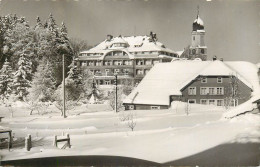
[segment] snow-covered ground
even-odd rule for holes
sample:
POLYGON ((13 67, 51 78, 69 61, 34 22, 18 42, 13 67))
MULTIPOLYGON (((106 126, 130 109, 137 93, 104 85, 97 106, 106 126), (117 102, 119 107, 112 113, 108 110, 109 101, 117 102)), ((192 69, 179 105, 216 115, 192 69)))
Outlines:
POLYGON ((15 109, 14 118, 10 118, 10 114, 5 107, 0 107, 0 115, 5 117, 2 121, 0 126, 8 127, 12 129, 16 140, 13 148, 9 151, 3 148, 0 153, 2 160, 20 159, 29 158, 57 156, 86 155, 111 155, 137 158, 161 163, 165 163, 190 156, 222 144, 235 143, 260 143, 260 115, 256 114, 247 114, 231 119, 223 119, 222 115, 226 112, 224 108, 212 106, 191 105, 188 116, 185 112, 185 105, 179 105, 177 107, 167 110, 128 111, 123 113, 115 113, 109 109, 106 105, 84 105, 68 113, 68 117, 65 119, 61 117, 58 111, 51 107, 49 111, 53 111, 40 116, 35 114, 28 116, 29 110, 20 106, 15 109), (58 149, 53 146, 54 134, 61 138, 61 134, 70 133, 72 148, 68 149, 58 149), (25 151, 23 141, 18 140, 25 137, 29 134, 32 134, 33 148, 29 151, 25 151), (127 125, 127 121, 121 121, 129 113, 133 114, 136 125, 133 132, 127 125))

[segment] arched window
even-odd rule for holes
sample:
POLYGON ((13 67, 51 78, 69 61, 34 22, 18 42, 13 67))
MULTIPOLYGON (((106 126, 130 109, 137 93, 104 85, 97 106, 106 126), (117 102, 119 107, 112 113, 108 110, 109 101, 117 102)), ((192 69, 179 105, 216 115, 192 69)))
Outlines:
POLYGON ((192 54, 196 54, 196 50, 194 49, 192 49, 192 54))

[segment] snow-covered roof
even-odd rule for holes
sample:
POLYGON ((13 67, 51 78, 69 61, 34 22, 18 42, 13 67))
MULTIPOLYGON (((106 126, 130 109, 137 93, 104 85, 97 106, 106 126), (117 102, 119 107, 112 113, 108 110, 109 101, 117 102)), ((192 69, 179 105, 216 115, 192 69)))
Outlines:
POLYGON ((203 20, 199 17, 199 14, 196 19, 195 18, 194 23, 196 23, 203 26, 204 24, 203 20))
POLYGON ((176 53, 179 55, 177 56, 181 56, 183 54, 184 50, 180 51, 176 51, 176 53))
POLYGON ((8 127, 0 126, 0 132, 10 131, 10 128, 8 127))
MULTIPOLYGON (((147 36, 131 36, 127 37, 121 36, 119 37, 115 37, 110 40, 105 40, 96 46, 86 51, 82 51, 81 54, 88 53, 100 53, 105 54, 111 51, 116 50, 120 50, 124 49, 125 51, 132 52, 159 51, 167 52, 177 54, 172 50, 170 49, 165 47, 163 43, 156 41, 158 40, 151 40, 151 37, 147 36), (127 44, 127 46, 115 47, 112 45, 116 43, 123 43, 127 44)), ((83 57, 85 56, 80 56, 83 57)))
POLYGON ((260 69, 260 63, 258 63, 256 64, 259 69, 260 69))
POLYGON ((183 60, 175 61, 169 63, 160 63, 155 65, 148 73, 143 79, 140 83, 124 101, 124 103, 146 104, 169 105, 169 95, 181 95, 181 89, 191 82, 194 79, 199 76, 230 76, 230 74, 237 75, 241 81, 245 83, 248 86, 253 89, 253 93, 258 94, 260 93, 257 74, 257 67, 253 64, 248 62, 236 61, 232 62, 212 61, 200 61, 183 60))

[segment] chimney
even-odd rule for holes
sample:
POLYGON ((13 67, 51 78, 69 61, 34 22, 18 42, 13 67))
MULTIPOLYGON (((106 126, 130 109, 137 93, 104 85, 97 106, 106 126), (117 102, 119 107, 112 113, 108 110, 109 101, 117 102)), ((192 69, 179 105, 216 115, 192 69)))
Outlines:
POLYGON ((156 40, 157 40, 157 38, 156 33, 153 33, 153 39, 156 40))
POLYGON ((217 60, 217 56, 214 56, 213 59, 213 61, 216 61, 217 60))
POLYGON ((151 39, 153 36, 153 32, 151 30, 150 35, 151 39))
POLYGON ((108 34, 107 37, 107 41, 111 41, 113 37, 112 35, 108 34))

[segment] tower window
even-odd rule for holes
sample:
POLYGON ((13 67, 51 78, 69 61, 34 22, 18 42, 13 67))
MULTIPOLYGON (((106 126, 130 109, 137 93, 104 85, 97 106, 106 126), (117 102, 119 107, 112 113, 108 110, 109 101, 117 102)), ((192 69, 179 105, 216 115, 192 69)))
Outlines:
POLYGON ((196 54, 196 50, 194 48, 192 51, 192 54, 196 54))
POLYGON ((205 50, 203 49, 201 49, 201 53, 204 54, 205 52, 205 50))
POLYGON ((193 40, 195 40, 195 36, 193 36, 193 40))

